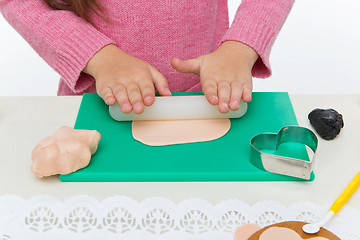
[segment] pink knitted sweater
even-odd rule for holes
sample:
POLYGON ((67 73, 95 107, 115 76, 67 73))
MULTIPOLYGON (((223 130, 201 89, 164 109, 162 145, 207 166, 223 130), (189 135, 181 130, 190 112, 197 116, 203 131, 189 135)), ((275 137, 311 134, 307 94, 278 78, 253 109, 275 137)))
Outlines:
POLYGON ((92 12, 90 14, 92 25, 71 12, 50 9, 42 0, 0 0, 0 10, 4 17, 51 67, 61 75, 58 94, 63 95, 81 94, 85 92, 95 92, 95 81, 91 76, 82 72, 87 63, 95 53, 108 44, 114 44, 126 52, 146 61, 159 70, 168 79, 170 91, 201 91, 199 77, 195 75, 176 72, 170 65, 171 58, 190 59, 212 52, 225 40, 234 40, 242 42, 256 50, 260 57, 253 67, 253 77, 267 78, 271 73, 269 61, 270 50, 278 33, 286 19, 294 0, 243 0, 237 12, 233 23, 229 29, 228 17, 227 0, 199 0, 195 1, 173 0, 147 0, 143 1, 107 0, 100 0, 105 9, 105 14, 109 21, 107 22, 92 12))

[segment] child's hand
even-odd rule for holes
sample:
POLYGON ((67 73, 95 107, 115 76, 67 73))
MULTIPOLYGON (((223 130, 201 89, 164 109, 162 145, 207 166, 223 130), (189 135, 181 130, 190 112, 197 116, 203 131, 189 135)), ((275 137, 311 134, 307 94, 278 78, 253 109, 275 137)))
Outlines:
POLYGON ((146 62, 130 55, 126 53, 114 45, 108 45, 103 48, 92 57, 83 71, 95 77, 97 93, 108 105, 112 105, 117 102, 123 112, 128 113, 132 111, 135 113, 142 113, 144 109, 144 105, 149 106, 153 104, 155 100, 155 87, 161 95, 172 95, 168 87, 168 83, 164 76, 156 69, 146 62))
POLYGON ((226 113, 229 109, 234 110, 239 109, 241 97, 245 102, 251 101, 252 85, 252 78, 251 71, 253 66, 259 55, 250 47, 240 42, 234 41, 226 41, 216 50, 209 54, 201 56, 195 59, 184 60, 176 59, 177 58, 172 59, 171 64, 175 70, 185 73, 193 73, 199 75, 201 81, 202 89, 209 103, 216 105, 218 105, 219 112, 226 113))

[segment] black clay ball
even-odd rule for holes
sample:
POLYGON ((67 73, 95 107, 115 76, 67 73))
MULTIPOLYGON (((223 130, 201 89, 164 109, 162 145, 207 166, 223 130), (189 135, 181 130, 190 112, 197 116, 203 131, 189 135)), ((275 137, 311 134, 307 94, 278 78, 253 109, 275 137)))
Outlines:
POLYGON ((335 110, 333 109, 315 109, 309 113, 308 118, 309 119, 311 124, 319 135, 324 139, 327 140, 331 140, 335 138, 340 132, 344 125, 342 115, 335 110))

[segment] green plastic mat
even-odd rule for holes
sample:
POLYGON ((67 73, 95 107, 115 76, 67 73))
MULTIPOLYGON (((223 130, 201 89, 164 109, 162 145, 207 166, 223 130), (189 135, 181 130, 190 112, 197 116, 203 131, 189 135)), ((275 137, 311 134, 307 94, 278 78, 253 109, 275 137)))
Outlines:
MULTIPOLYGON (((270 93, 253 93, 253 100, 248 105, 248 111, 244 116, 238 119, 231 119, 231 129, 225 136, 214 141, 155 147, 145 145, 133 139, 131 129, 131 122, 119 122, 112 119, 109 114, 108 107, 98 95, 94 93, 84 94, 76 121, 75 128, 80 129, 96 130, 100 132, 101 136, 97 152, 93 155, 90 164, 85 168, 73 173, 60 176, 60 180, 66 182, 70 181, 77 182, 83 181, 88 182, 94 181, 101 182, 122 181, 126 182, 131 181, 305 181, 297 178, 270 173, 256 168, 250 161, 250 139, 257 134, 268 132, 277 133, 282 127, 290 125, 298 125, 288 94, 283 92, 270 93)), ((281 148, 281 154, 294 156, 308 160, 306 149, 304 145, 298 146, 281 148)), ((188 93, 179 93, 176 95, 191 95, 188 93)), ((315 179, 313 174, 311 180, 315 179)))

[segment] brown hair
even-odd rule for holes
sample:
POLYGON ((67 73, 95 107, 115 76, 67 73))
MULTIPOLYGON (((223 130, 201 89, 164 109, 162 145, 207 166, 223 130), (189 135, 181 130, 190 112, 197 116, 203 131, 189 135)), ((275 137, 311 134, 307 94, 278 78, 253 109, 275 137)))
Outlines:
POLYGON ((72 11, 79 16, 87 21, 89 21, 88 11, 90 10, 92 11, 101 17, 105 19, 100 13, 98 12, 103 13, 103 7, 99 4, 97 0, 48 0, 44 0, 47 5, 55 9, 60 10, 67 10, 72 11))

